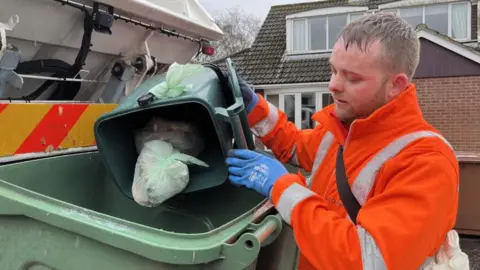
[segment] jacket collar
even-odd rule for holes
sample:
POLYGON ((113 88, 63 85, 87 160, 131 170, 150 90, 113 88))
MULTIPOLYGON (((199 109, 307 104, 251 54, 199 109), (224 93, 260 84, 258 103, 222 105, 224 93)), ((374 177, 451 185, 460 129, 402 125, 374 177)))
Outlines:
MULTIPOLYGON (((356 138, 369 137, 373 135, 380 136, 383 134, 389 136, 402 133, 406 130, 417 129, 425 124, 418 102, 416 92, 416 88, 414 84, 410 84, 408 88, 396 98, 378 109, 367 118, 354 120, 348 131, 349 141, 356 138)), ((346 128, 335 116, 333 112, 335 104, 331 104, 313 115, 312 119, 328 129, 343 146, 347 136, 346 128)))

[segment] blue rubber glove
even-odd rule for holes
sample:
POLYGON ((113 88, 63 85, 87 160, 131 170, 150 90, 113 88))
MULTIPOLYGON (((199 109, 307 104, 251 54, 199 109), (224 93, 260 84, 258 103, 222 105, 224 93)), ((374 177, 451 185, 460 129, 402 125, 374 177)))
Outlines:
POLYGON ((243 79, 239 77, 238 79, 243 100, 247 110, 247 113, 250 113, 255 106, 258 102, 258 97, 254 91, 251 88, 243 79))
POLYGON ((242 149, 234 149, 229 151, 229 156, 227 157, 226 162, 228 164, 229 178, 234 185, 247 187, 256 191, 265 196, 270 198, 270 193, 274 183, 282 176, 289 173, 286 169, 278 160, 250 150, 242 149))

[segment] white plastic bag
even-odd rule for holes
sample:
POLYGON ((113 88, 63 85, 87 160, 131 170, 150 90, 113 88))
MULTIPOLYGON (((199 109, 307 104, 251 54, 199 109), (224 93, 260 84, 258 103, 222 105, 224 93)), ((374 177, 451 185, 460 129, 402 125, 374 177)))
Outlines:
POLYGON ((197 157, 204 148, 204 140, 195 126, 191 124, 183 122, 166 120, 159 117, 154 117, 144 128, 135 132, 135 142, 138 154, 146 142, 153 140, 161 140, 172 144, 174 148, 185 154, 197 157))
POLYGON ((208 167, 208 164, 191 156, 184 154, 173 148, 172 144, 159 140, 153 140, 145 143, 141 151, 136 164, 132 189, 133 198, 138 204, 148 207, 154 207, 159 205, 166 200, 181 192, 187 185, 189 181, 189 172, 187 164, 194 164, 199 166, 208 167))
POLYGON ((182 95, 184 91, 192 88, 192 84, 185 85, 181 85, 184 79, 197 73, 203 70, 203 66, 199 64, 188 64, 182 65, 175 62, 171 64, 167 72, 165 81, 151 88, 149 92, 159 99, 163 99, 175 97, 182 95))
POLYGON ((460 241, 458 233, 454 230, 450 230, 447 235, 447 239, 431 261, 422 269, 427 270, 469 270, 469 259, 467 255, 461 250, 460 245, 460 241))

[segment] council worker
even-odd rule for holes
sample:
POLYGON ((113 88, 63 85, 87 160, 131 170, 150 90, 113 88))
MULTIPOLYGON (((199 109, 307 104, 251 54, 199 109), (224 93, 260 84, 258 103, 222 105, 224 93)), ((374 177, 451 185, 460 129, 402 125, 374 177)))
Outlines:
MULTIPOLYGON (((257 94, 241 79, 241 90, 247 107, 249 123, 252 131, 273 153, 278 160, 253 151, 242 149, 231 150, 227 159, 231 183, 253 189, 269 198, 286 223, 290 225, 300 251, 299 270, 321 269, 326 270, 366 269, 415 270, 441 263, 436 259, 447 239, 458 239, 458 234, 453 230, 458 210, 459 167, 455 154, 447 140, 422 117, 417 98, 417 91, 412 79, 419 61, 419 40, 414 29, 403 19, 388 13, 378 13, 355 20, 345 27, 334 45, 330 59, 331 74, 329 88, 334 100, 333 104, 315 113, 313 118, 317 123, 314 129, 298 130, 294 123, 288 121, 284 113, 257 94), (289 173, 281 162, 295 164, 311 173, 308 179, 300 174, 289 173)), ((468 257, 462 252, 446 252, 449 262, 457 265, 455 269, 468 269, 468 257)))

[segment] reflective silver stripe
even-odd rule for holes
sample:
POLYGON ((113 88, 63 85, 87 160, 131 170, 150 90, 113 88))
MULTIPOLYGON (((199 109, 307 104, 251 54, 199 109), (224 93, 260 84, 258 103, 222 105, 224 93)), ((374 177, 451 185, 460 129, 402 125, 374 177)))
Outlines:
POLYGON ((332 144, 334 136, 331 132, 327 131, 324 135, 321 141, 317 151, 315 159, 310 176, 310 177, 307 178, 307 186, 310 188, 313 181, 312 181, 315 176, 315 174, 325 157, 327 152, 332 144))
MULTIPOLYGON (((446 139, 439 134, 429 131, 418 131, 403 136, 397 139, 388 145, 372 158, 363 169, 362 169, 352 185, 352 192, 361 205, 364 205, 365 201, 371 190, 375 181, 377 173, 384 164, 390 159, 395 156, 409 144, 414 141, 421 138, 434 137, 440 138, 444 142, 451 148, 452 148, 446 139)), ((363 269, 386 269, 385 261, 373 237, 361 226, 357 224, 357 230, 360 241, 362 258, 363 269)), ((429 258, 427 258, 424 264, 428 262, 429 258)), ((419 269, 423 269, 423 264, 419 269)))
POLYGON ((357 228, 358 236, 360 241, 363 269, 367 270, 371 270, 386 269, 386 265, 382 255, 374 239, 362 226, 358 225, 357 228))
POLYGON ((307 187, 310 188, 312 187, 313 180, 313 176, 310 174, 305 180, 307 183, 307 187))
MULTIPOLYGON (((363 269, 370 270, 387 269, 385 262, 381 253, 375 241, 371 235, 362 226, 358 225, 357 227, 357 231, 360 242, 361 248, 362 261, 363 269)), ((420 267, 419 270, 424 269, 428 264, 433 257, 428 257, 420 267)))
POLYGON ((315 195, 315 193, 308 189, 296 183, 294 183, 284 190, 280 198, 276 208, 286 223, 290 225, 291 219, 290 219, 292 211, 297 204, 305 199, 315 195))
POLYGON ((308 188, 311 188, 311 186, 313 182, 313 177, 311 173, 307 178, 306 176, 306 183, 308 188))
POLYGON ((267 102, 269 109, 269 113, 267 117, 259 122, 251 128, 252 133, 258 137, 262 137, 266 135, 273 130, 278 121, 278 110, 275 106, 268 102, 267 102))
POLYGON ((290 163, 296 166, 299 166, 299 163, 296 149, 296 145, 294 143, 293 149, 292 147, 291 154, 290 163))
POLYGON ((352 192, 360 204, 363 205, 372 188, 376 178, 377 173, 384 164, 390 159, 396 155, 409 144, 417 139, 429 137, 437 137, 441 139, 451 147, 449 143, 439 134, 429 131, 419 131, 413 133, 407 134, 397 139, 391 143, 374 156, 360 172, 352 185, 352 192))

